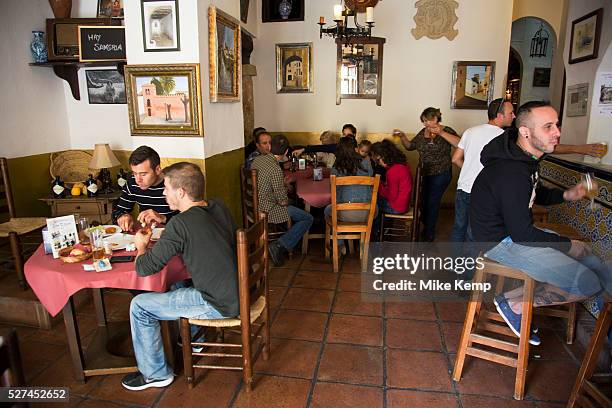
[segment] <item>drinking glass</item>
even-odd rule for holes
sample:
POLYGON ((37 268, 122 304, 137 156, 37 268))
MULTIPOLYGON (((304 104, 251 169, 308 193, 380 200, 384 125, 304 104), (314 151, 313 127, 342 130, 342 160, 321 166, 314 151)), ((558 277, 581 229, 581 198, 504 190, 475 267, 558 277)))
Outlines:
POLYGON ((598 144, 602 146, 602 148, 601 152, 598 156, 597 161, 599 163, 601 163, 604 156, 606 156, 606 155, 608 151, 608 143, 606 142, 595 142, 598 144))
POLYGON ((82 243, 86 243, 90 240, 89 239, 86 234, 87 229, 88 230, 89 226, 88 219, 84 217, 82 217, 77 220, 77 228, 78 232, 79 240, 82 243))
POLYGON ((582 185, 586 188, 586 196, 590 201, 590 210, 594 210, 595 206, 594 205, 594 200, 597 195, 598 191, 598 185, 594 177, 594 173, 586 173, 582 175, 581 180, 582 185))
POLYGON ((90 235, 92 247, 93 262, 103 259, 105 255, 104 248, 104 244, 102 236, 102 231, 99 229, 95 229, 90 231, 90 235))

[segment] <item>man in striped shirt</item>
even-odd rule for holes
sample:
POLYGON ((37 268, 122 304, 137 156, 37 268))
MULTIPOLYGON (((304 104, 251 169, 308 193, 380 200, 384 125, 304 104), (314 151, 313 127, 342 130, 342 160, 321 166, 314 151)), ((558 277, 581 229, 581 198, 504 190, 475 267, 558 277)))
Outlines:
POLYGON ((140 146, 130 154, 129 163, 133 174, 128 179, 122 190, 122 194, 115 204, 112 214, 113 222, 126 231, 132 231, 135 222, 131 215, 134 205, 138 204, 140 213, 137 218, 137 222, 149 224, 153 222, 158 223, 167 223, 177 212, 171 210, 163 194, 164 188, 164 180, 161 174, 160 157, 156 151, 147 146, 140 146))

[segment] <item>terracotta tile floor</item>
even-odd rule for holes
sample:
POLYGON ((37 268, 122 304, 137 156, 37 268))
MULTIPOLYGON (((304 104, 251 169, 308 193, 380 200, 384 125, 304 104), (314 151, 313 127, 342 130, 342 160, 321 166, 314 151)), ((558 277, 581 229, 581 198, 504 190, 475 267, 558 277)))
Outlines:
MULTIPOLYGON (((121 375, 94 377, 82 385, 74 381, 61 322, 51 331, 19 328, 18 333, 28 385, 70 387, 72 396, 71 406, 214 407, 461 407, 562 407, 572 386, 582 355, 576 355, 576 347, 566 347, 562 322, 550 321, 542 322, 542 346, 532 348, 524 402, 512 400, 514 377, 513 369, 468 357, 462 381, 454 383, 451 376, 465 306, 459 303, 382 301, 380 296, 361 292, 356 258, 346 257, 338 274, 334 274, 313 242, 310 255, 303 257, 296 254, 287 267, 271 270, 272 338, 271 360, 257 362, 255 389, 250 395, 244 391, 240 373, 215 371, 199 372, 196 386, 192 391, 187 388, 181 371, 172 385, 164 389, 151 389, 141 392, 130 392, 120 387, 121 375)), ((125 319, 131 294, 114 290, 106 295, 111 319, 125 319)), ((83 327, 92 328, 96 325, 93 307, 85 307, 79 314, 83 327)))

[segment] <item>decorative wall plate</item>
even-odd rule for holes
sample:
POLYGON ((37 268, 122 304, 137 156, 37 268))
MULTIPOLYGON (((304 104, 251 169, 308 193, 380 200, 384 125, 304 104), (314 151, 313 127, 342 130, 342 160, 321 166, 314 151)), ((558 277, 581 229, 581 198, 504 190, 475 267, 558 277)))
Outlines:
POLYGON ((379 0, 345 0, 345 4, 349 9, 354 10, 356 9, 357 12, 366 12, 366 8, 369 7, 373 7, 377 4, 379 0))
POLYGON ((458 20, 456 13, 458 6, 458 2, 454 0, 419 0, 414 4, 417 9, 417 13, 414 18, 417 27, 411 30, 412 34, 418 41, 423 35, 431 39, 438 39, 444 36, 449 40, 453 40, 458 35, 458 30, 453 28, 458 20))

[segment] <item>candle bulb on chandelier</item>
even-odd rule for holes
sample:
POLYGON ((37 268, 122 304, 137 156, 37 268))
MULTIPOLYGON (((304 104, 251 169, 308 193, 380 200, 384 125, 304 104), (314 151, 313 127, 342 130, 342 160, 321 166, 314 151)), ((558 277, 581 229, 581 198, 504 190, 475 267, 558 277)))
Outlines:
POLYGON ((334 21, 338 21, 342 20, 342 5, 334 5, 334 21))
POLYGON ((372 7, 367 7, 366 10, 366 23, 373 23, 374 21, 374 8, 372 7))
POLYGON ((319 23, 319 24, 323 25, 325 24, 325 20, 323 16, 320 16, 319 23))

